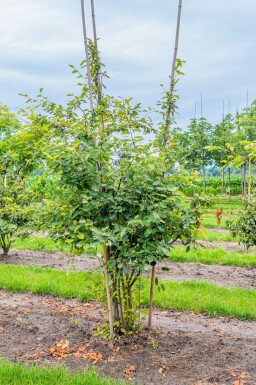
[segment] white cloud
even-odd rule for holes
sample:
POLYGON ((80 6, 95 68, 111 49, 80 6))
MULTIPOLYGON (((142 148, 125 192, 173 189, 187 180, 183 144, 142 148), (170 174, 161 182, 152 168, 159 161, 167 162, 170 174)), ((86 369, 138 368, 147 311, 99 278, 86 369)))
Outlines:
MULTIPOLYGON (((179 57, 187 61, 184 70, 186 74, 178 88, 182 96, 180 120, 187 119, 189 114, 193 114, 194 102, 202 89, 205 95, 205 109, 209 108, 215 113, 221 109, 221 98, 234 96, 235 103, 240 105, 239 96, 242 90, 250 85, 250 96, 256 91, 255 68, 256 52, 254 17, 256 10, 256 0, 248 0, 242 2, 235 0, 218 1, 214 0, 186 0, 183 8, 179 57)), ((80 9, 80 1, 60 0, 0 0, 1 13, 0 34, 0 97, 5 103, 12 104, 14 94, 30 91, 34 94, 42 86, 48 88, 54 97, 58 95, 60 99, 65 93, 65 87, 72 87, 73 79, 69 74, 67 63, 78 64, 84 56, 80 9)), ((96 0, 96 12, 99 36, 101 37, 99 44, 108 71, 111 75, 111 91, 115 94, 129 94, 141 99, 147 104, 152 103, 159 97, 161 90, 157 84, 168 81, 173 49, 177 7, 176 2, 148 0, 129 0, 129 2, 117 0, 96 0)), ((86 14, 89 21, 88 7, 86 14)), ((90 0, 86 0, 87 7, 90 0)))

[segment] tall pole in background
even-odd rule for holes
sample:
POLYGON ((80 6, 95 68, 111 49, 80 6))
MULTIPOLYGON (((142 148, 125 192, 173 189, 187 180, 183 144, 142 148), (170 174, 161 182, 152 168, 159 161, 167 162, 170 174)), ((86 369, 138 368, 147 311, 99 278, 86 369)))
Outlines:
MULTIPOLYGON (((98 46, 97 35, 96 20, 95 13, 94 0, 91 0, 91 8, 92 20, 93 30, 94 42, 97 52, 97 56, 98 54, 98 46)), ((100 68, 97 74, 98 90, 98 100, 99 102, 102 96, 102 84, 101 73, 100 68)))
POLYGON ((172 65, 171 80, 171 96, 172 94, 174 89, 174 85, 175 73, 177 57, 179 41, 180 27, 181 18, 182 4, 182 0, 179 0, 178 13, 176 29, 175 45, 174 50, 173 61, 172 65))
MULTIPOLYGON (((180 27, 181 19, 182 4, 182 0, 179 0, 178 11, 175 40, 174 52, 173 57, 171 75, 171 79, 170 90, 167 109, 166 114, 164 125, 163 142, 163 150, 165 151, 168 141, 170 122, 171 124, 171 114, 174 114, 174 108, 172 111, 172 100, 174 89, 175 81, 175 77, 177 57, 179 42, 180 27)), ((148 313, 148 328, 151 329, 152 327, 153 299, 154 295, 155 277, 156 267, 156 263, 152 262, 151 278, 150 291, 149 308, 148 313)))
POLYGON ((200 95, 201 105, 201 119, 203 116, 203 96, 202 91, 200 95))
POLYGON ((169 102, 167 108, 164 129, 163 148, 165 148, 167 143, 168 130, 170 125, 171 120, 172 106, 172 98, 174 90, 175 80, 175 76, 177 57, 179 42, 180 27, 181 19, 182 4, 182 0, 179 0, 178 11, 177 21, 176 28, 175 42, 173 58, 172 64, 171 75, 170 93, 169 98, 169 102))
POLYGON ((84 0, 81 0, 82 21, 83 30, 84 42, 84 44, 86 57, 87 71, 88 82, 89 94, 90 107, 92 111, 93 109, 93 105, 92 86, 92 82, 90 66, 90 62, 88 46, 87 35, 86 25, 85 18, 84 4, 84 0))

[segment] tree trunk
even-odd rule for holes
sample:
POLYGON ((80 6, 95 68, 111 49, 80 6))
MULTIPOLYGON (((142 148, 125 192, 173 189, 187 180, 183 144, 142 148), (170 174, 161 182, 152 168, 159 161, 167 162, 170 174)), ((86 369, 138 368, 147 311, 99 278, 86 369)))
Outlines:
POLYGON ((154 290, 155 282, 155 278, 156 264, 154 261, 152 267, 151 279, 150 296, 149 308, 148 319, 148 328, 150 329, 152 328, 152 324, 153 306, 154 290))
POLYGON ((11 243, 10 235, 3 235, 3 234, 0 236, 1 240, 0 244, 3 250, 3 255, 5 258, 8 254, 11 246, 12 241, 11 243))
POLYGON ((9 252, 10 248, 9 246, 2 246, 3 252, 3 256, 6 257, 7 257, 9 252))
POLYGON ((244 195, 245 197, 247 193, 247 189, 246 174, 246 163, 244 166, 244 195))
POLYGON ((251 159, 249 159, 248 168, 248 197, 252 196, 251 195, 251 159))
POLYGON ((244 190, 243 175, 243 166, 240 167, 241 182, 241 187, 242 197, 244 197, 244 190))
POLYGON ((203 184, 204 188, 203 186, 204 195, 206 192, 206 177, 205 173, 206 175, 205 170, 205 166, 203 162, 202 168, 203 180, 203 184))
POLYGON ((225 169, 223 167, 222 170, 222 194, 224 194, 225 181, 224 178, 225 169))
POLYGON ((231 202, 231 171, 229 166, 228 168, 228 188, 229 202, 231 202))

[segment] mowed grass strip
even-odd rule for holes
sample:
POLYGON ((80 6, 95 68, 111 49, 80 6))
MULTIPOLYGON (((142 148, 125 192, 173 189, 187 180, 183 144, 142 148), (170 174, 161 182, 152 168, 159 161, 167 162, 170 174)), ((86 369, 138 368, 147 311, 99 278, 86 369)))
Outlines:
POLYGON ((207 213, 202 215, 201 222, 202 226, 210 228, 221 228, 226 229, 228 228, 226 222, 228 220, 235 220, 237 217, 237 215, 230 214, 224 215, 222 219, 221 220, 221 224, 219 227, 217 224, 216 216, 214 215, 214 211, 212 214, 207 214, 207 213))
MULTIPOLYGON (((48 237, 30 237, 32 238, 22 239, 16 239, 12 246, 12 248, 21 250, 42 251, 53 252, 57 252, 61 250, 60 246, 48 237)), ((69 250, 65 250, 63 251, 67 251, 69 250)))
MULTIPOLYGON (((164 309, 173 309, 181 311, 186 311, 184 310, 204 312, 212 316, 220 316, 235 317, 244 320, 256 320, 256 291, 252 290, 246 290, 238 288, 230 289, 205 282, 191 281, 180 282, 166 281, 164 283, 166 291, 164 292, 156 292, 154 303, 157 307, 164 309)), ((148 300, 144 302, 148 305, 148 300)))
POLYGON ((2 359, 0 361, 0 384, 3 385, 120 385, 125 383, 120 381, 116 381, 101 377, 94 371, 89 369, 82 373, 72 373, 63 367, 51 369, 44 368, 40 368, 36 366, 27 366, 23 364, 15 364, 2 359))
MULTIPOLYGON (((70 247, 66 245, 62 246, 59 244, 53 241, 51 238, 47 237, 38 237, 34 236, 29 238, 23 239, 16 239, 12 246, 13 249, 24 250, 38 251, 55 252, 59 252, 70 253, 70 247)), ((91 254, 96 255, 98 251, 97 249, 92 247, 87 252, 87 254, 91 254)))
POLYGON ((230 232, 225 231, 221 232, 217 232, 208 230, 201 228, 203 229, 198 230, 197 235, 197 239, 200 240, 206 240, 211 242, 220 241, 225 241, 238 242, 238 240, 237 238, 232 236, 230 232))
POLYGON ((169 260, 175 262, 186 262, 201 263, 209 265, 213 264, 217 264, 225 266, 256 267, 256 253, 242 253, 234 251, 229 251, 222 249, 213 249, 201 248, 195 249, 191 248, 190 251, 186 252, 186 247, 182 246, 178 246, 170 250, 170 255, 169 260))
MULTIPOLYGON (((48 237, 44 238, 36 237, 32 237, 27 239, 18 239, 14 242, 12 247, 13 249, 24 250, 38 251, 55 252, 64 251, 62 252, 69 253, 70 251, 68 246, 62 247, 48 237)), ((236 241, 236 239, 228 232, 221 233, 217 232, 213 232, 203 229, 198 231, 197 239, 201 240, 216 241, 236 241)), ((92 249, 88 250, 87 254, 97 254, 97 250, 92 248, 92 249)))
MULTIPOLYGON (((234 316, 241 319, 256 320, 256 291, 236 288, 229 289, 204 282, 184 282, 164 281, 165 291, 160 291, 156 290, 154 304, 158 307, 164 309, 170 309, 196 311, 202 311, 211 315, 234 316)), ((0 264, 0 288, 8 291, 27 292, 38 294, 49 294, 66 298, 76 298, 82 301, 101 300, 105 301, 105 293, 102 276, 96 273, 72 272, 68 272, 45 268, 38 268, 29 266, 9 265, 0 264)), ((142 293, 142 304, 148 307, 149 299, 149 280, 145 279, 144 284, 145 287, 142 293)))
POLYGON ((101 275, 99 274, 88 272, 61 271, 49 268, 45 268, 19 265, 8 265, 0 264, 0 288, 8 291, 21 292, 29 292, 33 294, 48 294, 65 298, 76 298, 83 302, 92 301, 97 299, 94 290, 102 285, 101 275))
POLYGON ((230 202, 228 196, 222 195, 218 195, 213 198, 213 206, 216 207, 221 207, 225 209, 238 209, 242 207, 243 203, 243 199, 242 195, 235 196, 231 196, 231 200, 230 202))

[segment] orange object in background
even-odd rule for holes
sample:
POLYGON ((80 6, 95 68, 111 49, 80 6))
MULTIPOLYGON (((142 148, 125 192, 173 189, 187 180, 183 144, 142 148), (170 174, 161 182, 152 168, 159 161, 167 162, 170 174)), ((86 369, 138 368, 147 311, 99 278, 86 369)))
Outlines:
POLYGON ((221 208, 217 208, 215 211, 214 215, 216 216, 217 220, 217 225, 219 226, 221 223, 221 221, 223 213, 223 209, 221 208))

